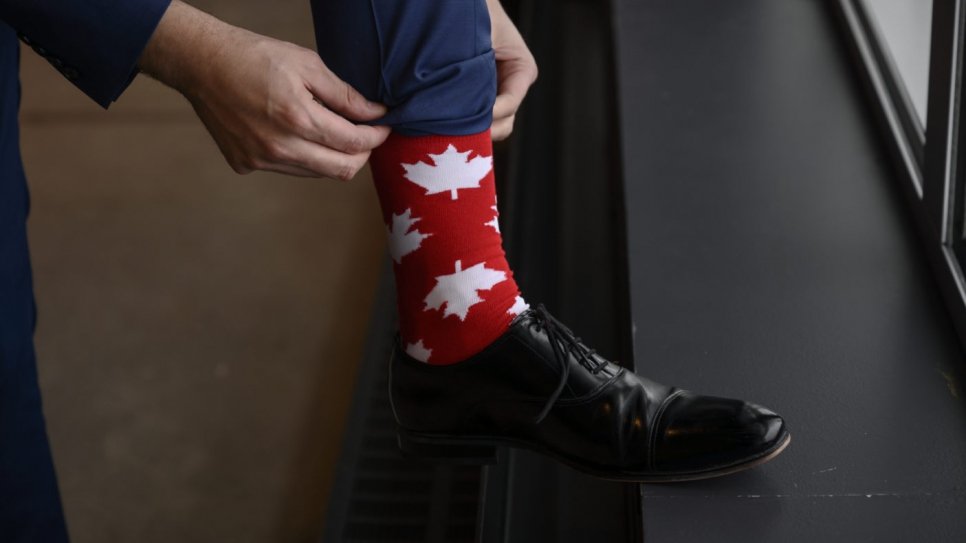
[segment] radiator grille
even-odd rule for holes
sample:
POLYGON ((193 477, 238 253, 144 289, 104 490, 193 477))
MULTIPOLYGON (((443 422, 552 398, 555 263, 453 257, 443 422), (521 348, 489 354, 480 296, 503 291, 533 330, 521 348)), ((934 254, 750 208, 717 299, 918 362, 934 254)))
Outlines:
MULTIPOLYGON (((357 382, 354 404, 350 415, 337 481, 331 496, 324 541, 328 543, 456 543, 477 541, 481 499, 482 467, 440 465, 403 457, 399 451, 396 439, 395 424, 388 398, 388 362, 394 323, 373 323, 370 328, 370 345, 357 382)), ((381 307, 392 307, 392 289, 381 288, 374 313, 379 314, 381 307)))

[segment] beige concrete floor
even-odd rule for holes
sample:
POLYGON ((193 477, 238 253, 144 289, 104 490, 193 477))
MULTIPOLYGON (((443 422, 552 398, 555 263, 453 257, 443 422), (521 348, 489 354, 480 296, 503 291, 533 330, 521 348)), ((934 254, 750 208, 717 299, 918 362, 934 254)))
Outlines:
MULTIPOLYGON (((77 543, 150 542, 315 542, 321 527, 384 245, 375 192, 365 174, 350 183, 295 179, 269 174, 235 175, 226 164, 182 97, 143 76, 108 113, 100 110, 28 49, 23 52, 22 148, 34 199, 30 230, 40 316, 37 344, 49 429, 72 537, 77 543)), ((310 47, 313 41, 307 1, 250 2, 207 0, 197 5, 231 22, 310 47)))

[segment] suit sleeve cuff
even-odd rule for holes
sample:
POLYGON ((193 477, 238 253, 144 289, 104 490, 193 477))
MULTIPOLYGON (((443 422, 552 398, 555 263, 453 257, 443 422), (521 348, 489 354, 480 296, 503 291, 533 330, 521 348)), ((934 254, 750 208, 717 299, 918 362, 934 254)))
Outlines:
POLYGON ((138 2, 126 2, 122 3, 127 11, 126 18, 118 18, 126 28, 121 36, 122 40, 118 47, 119 54, 108 57, 109 64, 102 80, 92 79, 89 84, 79 81, 78 86, 101 106, 105 108, 118 99, 139 73, 137 62, 172 0, 143 0, 138 2))

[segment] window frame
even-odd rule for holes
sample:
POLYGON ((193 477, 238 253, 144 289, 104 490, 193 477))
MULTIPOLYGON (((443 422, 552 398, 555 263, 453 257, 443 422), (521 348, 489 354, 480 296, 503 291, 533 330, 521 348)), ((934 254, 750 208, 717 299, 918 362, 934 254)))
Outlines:
POLYGON ((901 191, 911 210, 926 254, 962 345, 966 348, 966 280, 962 271, 966 260, 966 233, 963 219, 966 208, 966 166, 966 153, 958 144, 966 127, 960 105, 962 92, 964 25, 964 0, 933 0, 926 125, 923 129, 887 46, 863 0, 831 0, 833 11, 839 22, 878 121, 879 128, 894 163, 901 191))

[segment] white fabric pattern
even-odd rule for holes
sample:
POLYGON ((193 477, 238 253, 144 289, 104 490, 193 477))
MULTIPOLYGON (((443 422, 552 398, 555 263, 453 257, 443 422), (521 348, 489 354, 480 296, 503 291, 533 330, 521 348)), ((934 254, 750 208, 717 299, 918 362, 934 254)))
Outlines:
POLYGON ((503 271, 486 268, 482 262, 462 270, 461 260, 456 260, 454 266, 454 273, 436 277, 436 284, 425 299, 425 310, 438 309, 445 305, 443 317, 454 315, 464 321, 471 306, 483 301, 477 293, 481 290, 489 290, 495 285, 507 279, 507 274, 503 271))
POLYGON ((438 155, 428 154, 435 165, 433 166, 420 162, 413 164, 402 164, 406 179, 426 189, 426 195, 450 192, 452 200, 458 200, 458 189, 479 188, 481 180, 487 176, 492 169, 492 157, 477 156, 468 161, 470 151, 459 153, 453 145, 449 145, 443 153, 438 155))
POLYGON ((433 234, 425 234, 413 228, 414 224, 421 218, 411 216, 411 209, 406 209, 403 213, 398 215, 393 212, 391 226, 387 227, 388 235, 388 244, 390 255, 397 264, 401 263, 402 257, 418 249, 424 239, 433 234))
POLYGON ((491 220, 484 223, 486 225, 491 227, 495 230, 497 234, 501 234, 498 219, 498 209, 496 205, 493 205, 492 208, 494 212, 494 216, 491 220))
POLYGON ((530 306, 526 303, 522 297, 523 296, 516 296, 514 304, 507 310, 507 314, 513 315, 515 316, 520 314, 527 310, 530 306))
POLYGON ((428 362, 432 352, 432 349, 425 347, 421 338, 415 343, 407 344, 405 351, 410 357, 423 362, 428 362))

